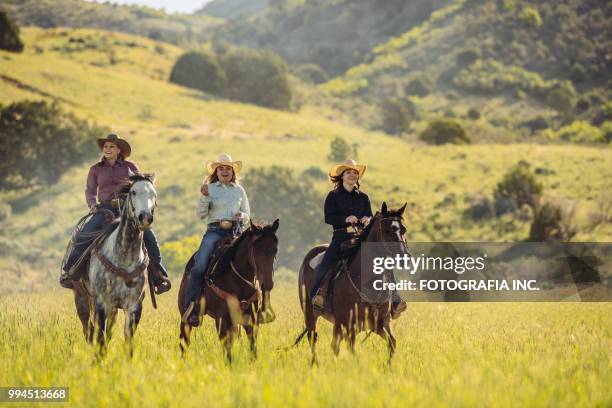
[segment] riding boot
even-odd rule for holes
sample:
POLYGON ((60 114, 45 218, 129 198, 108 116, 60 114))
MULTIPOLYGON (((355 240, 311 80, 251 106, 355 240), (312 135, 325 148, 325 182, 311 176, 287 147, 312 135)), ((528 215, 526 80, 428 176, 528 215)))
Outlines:
POLYGON ((62 269, 60 275, 59 283, 63 288, 72 289, 74 288, 74 283, 72 278, 69 274, 65 269, 62 269))
POLYGON ((155 293, 159 295, 168 291, 171 287, 171 282, 168 278, 168 274, 166 270, 162 264, 151 260, 148 270, 150 274, 149 275, 152 280, 153 284, 155 288, 155 293))

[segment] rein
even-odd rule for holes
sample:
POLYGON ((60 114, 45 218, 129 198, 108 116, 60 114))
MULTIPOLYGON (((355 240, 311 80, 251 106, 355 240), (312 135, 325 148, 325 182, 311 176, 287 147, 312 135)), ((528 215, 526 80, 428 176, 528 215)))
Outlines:
POLYGON ((253 294, 248 298, 244 300, 240 300, 237 296, 219 287, 213 282, 212 277, 208 279, 207 284, 217 296, 223 300, 239 303, 241 310, 246 312, 255 303, 260 301, 261 297, 261 290, 259 282, 257 278, 257 265, 255 261, 253 245, 251 244, 249 260, 249 264, 253 269, 253 273, 254 277, 252 282, 244 277, 237 269, 233 261, 230 261, 230 267, 233 273, 244 283, 254 290, 253 294))
MULTIPOLYGON (((353 289, 357 292, 361 299, 368 303, 375 304, 383 303, 388 302, 388 298, 385 302, 376 301, 371 299, 367 296, 359 289, 355 283, 351 274, 351 270, 348 265, 344 267, 347 269, 347 276, 350 283, 353 289)), ((380 220, 378 229, 376 232, 376 242, 384 244, 385 249, 390 248, 386 245, 386 241, 383 240, 382 229, 380 226, 384 220, 397 221, 401 222, 402 221, 401 217, 382 217, 380 220)), ((386 288, 385 292, 389 293, 391 291, 386 288)))

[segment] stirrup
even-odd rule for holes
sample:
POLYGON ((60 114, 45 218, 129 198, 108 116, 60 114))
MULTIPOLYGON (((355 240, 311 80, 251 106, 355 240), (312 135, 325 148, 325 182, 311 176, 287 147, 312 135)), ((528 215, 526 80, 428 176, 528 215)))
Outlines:
POLYGON ((311 302, 313 306, 314 309, 323 312, 325 309, 325 297, 321 294, 319 289, 316 295, 312 298, 311 302))

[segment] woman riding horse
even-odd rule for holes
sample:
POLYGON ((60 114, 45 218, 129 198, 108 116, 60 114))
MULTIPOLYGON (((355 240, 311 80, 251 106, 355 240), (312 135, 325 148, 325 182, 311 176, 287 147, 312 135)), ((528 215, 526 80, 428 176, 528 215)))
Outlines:
MULTIPOLYGON (((72 289, 74 285, 73 279, 80 279, 71 275, 71 269, 76 264, 92 241, 92 235, 102 230, 115 218, 119 215, 126 195, 119 193, 128 181, 130 169, 133 173, 140 173, 138 166, 133 161, 127 160, 131 153, 131 147, 128 142, 114 134, 110 134, 105 138, 100 138, 96 141, 103 154, 102 158, 89 169, 85 193, 87 205, 93 215, 83 227, 76 238, 76 242, 60 276, 60 283, 63 287, 72 289), (113 214, 112 218, 106 215, 113 214)), ((169 290, 171 285, 167 272, 163 265, 159 245, 153 230, 149 229, 144 232, 144 242, 150 260, 153 264, 154 268, 152 279, 156 292, 160 294, 169 290)))
POLYGON ((204 282, 204 276, 208 265, 208 261, 214 249, 216 242, 225 237, 234 237, 242 233, 242 226, 248 223, 250 216, 249 202, 244 188, 239 184, 237 176, 242 166, 242 161, 233 161, 229 155, 221 154, 216 162, 207 162, 208 175, 201 189, 202 196, 198 199, 197 210, 198 216, 202 219, 208 218, 208 225, 200 246, 194 257, 195 262, 189 273, 189 279, 186 292, 186 299, 187 310, 189 314, 187 321, 191 326, 199 326, 199 309, 197 305, 204 282))
MULTIPOLYGON (((317 266, 314 286, 309 294, 313 305, 319 309, 323 309, 325 300, 323 295, 319 293, 321 284, 327 272, 339 260, 342 243, 352 238, 349 228, 358 224, 366 227, 371 220, 372 214, 371 205, 368 195, 361 191, 359 181, 365 173, 366 165, 357 164, 354 160, 348 160, 342 163, 334 165, 329 173, 331 181, 335 184, 335 188, 329 192, 326 198, 324 207, 325 223, 333 226, 333 232, 332 239, 323 256, 321 263, 317 266)), ((406 309, 406 304, 394 290, 392 307, 394 315, 398 315, 406 309)))

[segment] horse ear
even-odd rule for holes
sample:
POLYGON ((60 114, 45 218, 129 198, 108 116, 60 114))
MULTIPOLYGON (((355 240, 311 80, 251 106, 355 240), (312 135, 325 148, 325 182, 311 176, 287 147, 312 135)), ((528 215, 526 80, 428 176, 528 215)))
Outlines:
POLYGON ((148 180, 153 184, 155 183, 156 179, 156 173, 149 173, 145 175, 148 180))
POLYGON ((399 214, 402 215, 403 215, 404 212, 407 205, 407 201, 399 210, 399 214))
POLYGON ((273 222, 272 227, 273 232, 276 232, 278 230, 279 224, 279 220, 278 218, 273 222))
POLYGON ((136 175, 135 174, 131 169, 132 168, 128 168, 128 178, 130 178, 136 175))
POLYGON ((384 216, 386 215, 388 210, 386 202, 384 202, 382 203, 381 212, 383 215, 384 216))

